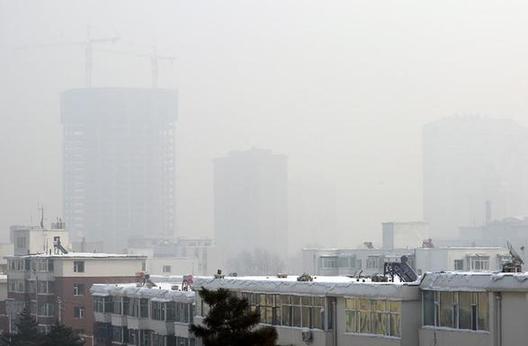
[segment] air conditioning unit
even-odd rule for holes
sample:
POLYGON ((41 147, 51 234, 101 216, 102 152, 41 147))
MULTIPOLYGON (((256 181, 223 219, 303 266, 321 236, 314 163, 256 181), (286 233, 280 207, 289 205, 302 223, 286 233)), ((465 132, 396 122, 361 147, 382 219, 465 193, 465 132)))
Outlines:
POLYGON ((307 329, 303 329, 302 334, 302 341, 307 344, 311 344, 313 341, 313 333, 311 330, 307 329))

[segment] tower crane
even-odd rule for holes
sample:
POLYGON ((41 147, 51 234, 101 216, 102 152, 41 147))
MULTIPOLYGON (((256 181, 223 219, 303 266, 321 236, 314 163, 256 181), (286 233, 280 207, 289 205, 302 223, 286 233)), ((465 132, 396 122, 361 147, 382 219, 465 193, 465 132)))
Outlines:
POLYGON ((151 78, 152 88, 158 88, 159 70, 159 61, 163 60, 168 61, 172 63, 177 58, 176 56, 160 55, 158 54, 155 45, 150 53, 138 53, 134 52, 117 50, 109 49, 95 49, 99 52, 104 52, 114 54, 133 56, 143 58, 147 58, 150 60, 151 68, 151 78))
POLYGON ((94 49, 93 46, 99 44, 115 43, 119 40, 119 36, 97 37, 95 38, 91 36, 90 27, 88 27, 87 32, 87 36, 85 40, 65 42, 60 42, 39 44, 32 47, 49 47, 72 46, 84 46, 85 54, 85 83, 86 87, 92 87, 93 60, 93 53, 94 49))

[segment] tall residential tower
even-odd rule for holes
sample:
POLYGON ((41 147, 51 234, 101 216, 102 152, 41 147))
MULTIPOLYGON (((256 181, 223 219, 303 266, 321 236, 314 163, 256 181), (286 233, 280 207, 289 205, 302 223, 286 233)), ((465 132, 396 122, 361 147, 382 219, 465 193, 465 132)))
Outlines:
POLYGON ((287 255, 288 223, 288 187, 287 156, 275 154, 268 150, 254 149, 245 151, 235 151, 224 157, 214 159, 214 190, 215 234, 217 247, 223 254, 225 259, 231 258, 243 251, 252 252, 256 249, 261 249, 283 258, 287 255))
POLYGON ((64 131, 63 165, 64 193, 64 214, 67 227, 72 233, 73 238, 85 237, 87 241, 104 241, 105 250, 116 250, 126 247, 128 237, 137 237, 143 235, 166 237, 172 236, 175 228, 175 174, 174 129, 177 111, 177 99, 175 91, 159 89, 117 88, 88 88, 70 90, 62 93, 62 120, 64 131))

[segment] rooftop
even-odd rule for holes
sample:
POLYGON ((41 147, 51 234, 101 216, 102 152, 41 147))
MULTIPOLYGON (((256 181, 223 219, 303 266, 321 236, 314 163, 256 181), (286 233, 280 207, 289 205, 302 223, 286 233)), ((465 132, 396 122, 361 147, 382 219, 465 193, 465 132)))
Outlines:
POLYGON ((155 287, 150 288, 143 286, 139 286, 135 283, 119 284, 96 284, 91 287, 90 291, 93 296, 119 296, 141 298, 149 298, 158 301, 167 301, 187 302, 192 303, 194 300, 195 291, 185 291, 181 290, 181 282, 157 282, 155 287))
POLYGON ((256 276, 236 277, 214 278, 196 278, 194 284, 194 288, 204 287, 210 289, 215 289, 222 288, 263 293, 268 292, 294 294, 300 294, 324 296, 345 296, 349 295, 371 297, 391 297, 404 299, 413 297, 417 293, 419 282, 408 283, 402 282, 373 282, 367 278, 352 278, 344 276, 314 276, 312 281, 297 281, 297 275, 290 275, 286 278, 280 278, 276 276, 256 276))
POLYGON ((107 259, 114 258, 139 259, 146 259, 146 256, 140 255, 120 254, 100 253, 94 252, 96 253, 84 252, 69 252, 65 254, 52 254, 42 253, 32 254, 17 256, 6 256, 6 258, 67 258, 109 258, 107 259))
POLYGON ((459 291, 521 291, 525 292, 528 291, 528 273, 479 272, 436 272, 434 273, 425 273, 420 285, 421 289, 428 290, 459 291))

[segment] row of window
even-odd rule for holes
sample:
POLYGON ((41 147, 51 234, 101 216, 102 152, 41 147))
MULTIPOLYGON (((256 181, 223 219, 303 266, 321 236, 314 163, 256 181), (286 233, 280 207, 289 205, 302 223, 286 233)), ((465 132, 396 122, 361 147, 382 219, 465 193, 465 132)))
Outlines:
POLYGON ((193 308, 192 303, 168 302, 150 301, 146 298, 115 297, 107 296, 103 297, 95 296, 93 298, 95 312, 104 313, 111 313, 163 321, 187 323, 191 323, 193 316, 193 308))
MULTIPOLYGON (((354 255, 350 256, 323 256, 319 257, 319 267, 322 269, 348 268, 353 269, 364 269, 362 259, 359 259, 354 255)), ((382 268, 383 264, 383 257, 378 255, 376 256, 369 256, 366 258, 365 269, 378 269, 382 268)))
MULTIPOLYGON (((28 258, 24 259, 8 259, 8 266, 11 271, 24 271, 47 272, 54 272, 54 264, 52 259, 31 259, 28 258)), ((85 271, 85 261, 74 261, 73 266, 73 271, 81 273, 85 271)))
MULTIPOLYGON (((240 296, 247 299, 251 310, 259 312, 262 323, 285 326, 309 328, 324 329, 324 315, 326 299, 322 297, 287 295, 281 295, 257 293, 241 292, 240 296)), ((198 297, 197 304, 200 316, 205 316, 210 308, 198 297)))
POLYGON ((422 305, 423 313, 423 324, 427 326, 434 326, 472 330, 489 330, 489 298, 487 293, 483 292, 459 292, 437 291, 423 291, 423 301, 422 305))
POLYGON ((24 259, 9 259, 8 264, 9 270, 14 271, 28 271, 49 272, 53 272, 54 269, 53 260, 49 259, 31 259, 28 258, 24 259))
POLYGON ((352 333, 373 334, 398 337, 400 336, 400 325, 401 303, 400 301, 387 300, 383 299, 345 298, 345 320, 346 332, 352 333))
MULTIPOLYGON (((36 293, 36 286, 39 294, 53 294, 55 291, 54 285, 54 281, 38 280, 40 281, 27 281, 19 279, 8 279, 8 292, 17 293, 36 293)), ((73 288, 73 296, 84 296, 85 292, 85 285, 78 283, 74 283, 73 288)))
POLYGON ((111 341, 116 344, 124 344, 138 346, 195 346, 195 339, 171 335, 161 335, 156 333, 151 330, 137 329, 129 329, 126 327, 118 326, 114 326, 98 323, 95 329, 95 337, 98 342, 104 344, 108 341, 111 341))

